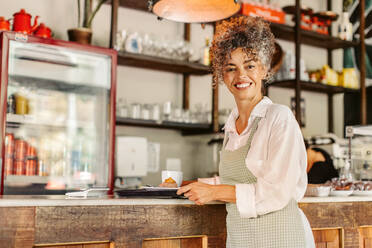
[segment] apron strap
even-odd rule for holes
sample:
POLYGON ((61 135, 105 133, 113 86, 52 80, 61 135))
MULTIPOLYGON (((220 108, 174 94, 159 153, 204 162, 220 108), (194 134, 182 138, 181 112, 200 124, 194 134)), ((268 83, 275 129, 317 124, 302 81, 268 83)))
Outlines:
POLYGON ((225 149, 225 147, 228 141, 228 132, 225 131, 224 134, 224 138, 223 142, 222 149, 225 149))
POLYGON ((263 117, 256 117, 253 122, 252 127, 250 131, 249 137, 246 146, 245 144, 246 151, 246 153, 247 155, 250 149, 251 145, 254 135, 256 132, 257 131, 259 122, 262 118, 263 117))

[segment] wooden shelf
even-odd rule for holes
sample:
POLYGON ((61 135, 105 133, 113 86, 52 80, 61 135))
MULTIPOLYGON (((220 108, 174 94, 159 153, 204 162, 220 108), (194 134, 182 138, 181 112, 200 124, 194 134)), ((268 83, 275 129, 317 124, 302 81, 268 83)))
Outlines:
MULTIPOLYGON (((333 49, 346 48, 356 46, 358 45, 358 42, 346 41, 340 39, 332 36, 322 34, 312 31, 305 30, 301 30, 301 44, 304 44, 317 47, 333 49)), ((283 24, 271 23, 271 29, 274 34, 276 38, 290 41, 294 41, 295 34, 294 33, 294 27, 287 25, 283 24)))
POLYGON ((197 75, 205 75, 211 73, 210 67, 198 63, 194 63, 183 61, 157 57, 140 54, 131 53, 125 52, 119 52, 118 55, 118 65, 121 65, 135 67, 150 69, 163 71, 177 73, 183 73, 197 75))
MULTIPOLYGON (((321 83, 306 81, 301 81, 301 89, 304 90, 314 92, 330 94, 335 94, 349 92, 355 92, 359 90, 336 86, 326 85, 321 83)), ((269 87, 275 86, 273 87, 279 87, 295 89, 295 80, 284 80, 282 81, 278 81, 270 83, 269 87)))
POLYGON ((185 134, 195 134, 208 133, 212 133, 212 126, 211 124, 203 123, 184 123, 168 121, 164 121, 160 123, 153 120, 134 119, 130 118, 117 117, 116 120, 116 125, 121 126, 121 125, 130 126, 165 129, 170 129, 182 131, 185 134))

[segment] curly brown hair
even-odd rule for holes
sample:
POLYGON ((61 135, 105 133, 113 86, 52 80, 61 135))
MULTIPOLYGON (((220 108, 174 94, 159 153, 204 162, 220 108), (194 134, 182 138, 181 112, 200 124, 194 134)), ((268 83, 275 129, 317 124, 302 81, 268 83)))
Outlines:
POLYGON ((270 29, 269 23, 261 18, 259 17, 240 16, 227 19, 216 24, 216 29, 210 50, 213 73, 213 85, 219 84, 217 82, 223 82, 223 76, 224 68, 231 56, 231 52, 237 48, 243 48, 248 56, 253 56, 253 59, 259 59, 266 67, 268 71, 265 81, 269 79, 272 75, 271 70, 271 63, 275 50, 275 38, 270 29))

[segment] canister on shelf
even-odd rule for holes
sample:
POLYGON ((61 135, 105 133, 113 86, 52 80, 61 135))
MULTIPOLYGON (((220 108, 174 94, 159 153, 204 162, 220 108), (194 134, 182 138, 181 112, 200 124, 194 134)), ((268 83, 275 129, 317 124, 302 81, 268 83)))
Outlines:
POLYGON ((6 157, 5 160, 5 176, 10 175, 12 175, 14 173, 13 170, 13 163, 14 161, 12 157, 6 157))
POLYGON ((28 101, 26 97, 22 94, 18 94, 17 92, 16 96, 16 100, 15 109, 16 109, 15 113, 20 115, 24 115, 28 113, 28 101))
POLYGON ((31 176, 36 175, 36 170, 37 164, 36 159, 27 159, 26 162, 25 169, 25 173, 27 176, 31 176))
POLYGON ((27 142, 25 140, 17 139, 15 141, 15 159, 20 160, 25 160, 26 156, 27 146, 27 142))
POLYGON ((5 142, 5 153, 6 157, 13 157, 14 153, 15 142, 14 139, 14 134, 10 133, 6 133, 5 142))
POLYGON ((28 145, 27 148, 26 154, 26 158, 31 159, 36 159, 37 155, 36 148, 34 146, 28 145))
POLYGON ((14 175, 25 175, 25 160, 18 160, 16 159, 14 163, 14 175))

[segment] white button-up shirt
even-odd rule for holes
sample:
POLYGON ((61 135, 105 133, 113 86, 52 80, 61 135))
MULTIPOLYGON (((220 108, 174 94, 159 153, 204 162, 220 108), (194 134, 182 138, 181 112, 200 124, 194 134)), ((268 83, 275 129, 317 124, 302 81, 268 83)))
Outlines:
POLYGON ((253 174, 257 179, 257 183, 253 184, 236 184, 236 204, 241 216, 247 218, 254 217, 284 208, 292 198, 298 201, 303 197, 307 186, 307 176, 306 172, 307 160, 307 156, 302 134, 298 124, 290 109, 284 105, 274 104, 268 97, 264 97, 253 109, 249 118, 247 128, 240 134, 237 133, 235 124, 239 114, 237 108, 232 111, 225 125, 225 133, 228 139, 225 149, 232 151, 246 145, 252 125, 253 121, 256 117, 262 117, 258 125, 258 128, 253 138, 251 146, 245 160, 246 166, 253 174))

